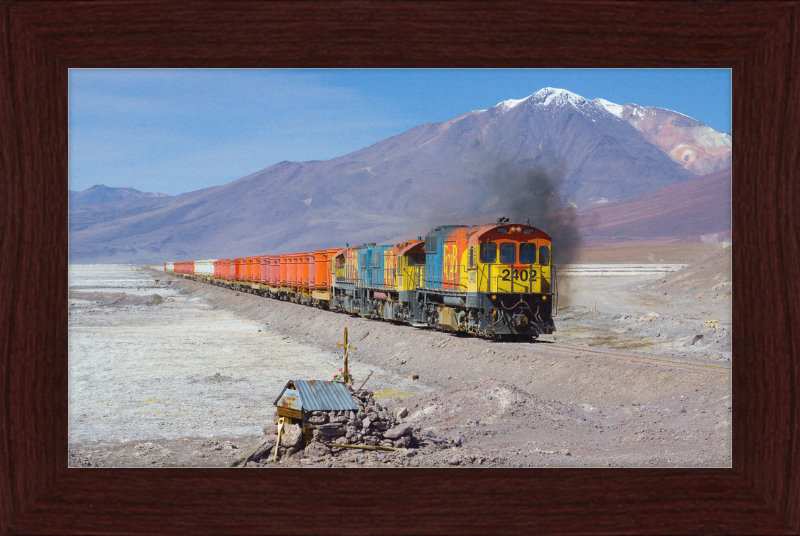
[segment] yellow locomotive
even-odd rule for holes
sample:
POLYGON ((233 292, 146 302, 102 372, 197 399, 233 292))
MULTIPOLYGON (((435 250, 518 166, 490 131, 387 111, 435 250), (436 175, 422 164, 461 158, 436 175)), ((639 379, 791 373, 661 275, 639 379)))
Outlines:
POLYGON ((556 307, 556 270, 552 263, 551 236, 527 223, 517 224, 500 217, 495 224, 475 226, 453 225, 436 227, 423 237, 392 245, 369 244, 303 253, 165 263, 165 270, 230 288, 367 317, 408 323, 415 326, 462 332, 489 338, 533 338, 556 331, 552 317, 556 307))

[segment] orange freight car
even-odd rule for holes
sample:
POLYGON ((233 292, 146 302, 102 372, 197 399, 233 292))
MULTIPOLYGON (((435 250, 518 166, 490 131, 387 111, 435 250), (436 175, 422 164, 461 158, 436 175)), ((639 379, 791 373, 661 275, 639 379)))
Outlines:
POLYGON ((532 338, 555 331, 552 315, 557 311, 556 268, 552 263, 551 237, 528 223, 511 223, 502 217, 496 223, 476 226, 448 225, 433 228, 425 237, 395 245, 370 243, 311 252, 202 261, 181 261, 164 265, 167 271, 204 281, 213 273, 213 283, 230 288, 373 318, 406 322, 414 325, 467 333, 489 338, 512 337, 532 338))

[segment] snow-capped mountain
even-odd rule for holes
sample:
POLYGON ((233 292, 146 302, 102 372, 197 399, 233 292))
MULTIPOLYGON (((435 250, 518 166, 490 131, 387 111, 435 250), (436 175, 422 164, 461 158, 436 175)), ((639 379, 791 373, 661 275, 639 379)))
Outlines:
POLYGON ((547 87, 523 99, 510 99, 499 103, 494 107, 505 113, 512 109, 525 104, 534 107, 555 111, 568 106, 596 119, 597 115, 606 112, 617 118, 627 122, 637 130, 649 141, 664 151, 676 162, 699 176, 731 166, 732 139, 730 134, 716 131, 701 122, 681 113, 658 107, 647 107, 629 103, 622 105, 616 104, 601 98, 590 100, 567 90, 547 87))
POLYGON ((731 166, 732 138, 730 134, 717 131, 694 119, 678 112, 656 107, 644 107, 633 104, 621 106, 604 101, 603 106, 625 120, 635 128, 649 141, 659 147, 687 169, 699 175, 710 173, 731 166))
POLYGON ((115 206, 113 211, 90 207, 70 214, 70 253, 73 261, 111 262, 118 256, 139 258, 139 262, 309 250, 349 243, 387 241, 422 234, 432 225, 493 218, 500 215, 549 224, 542 220, 541 183, 532 188, 530 169, 544 179, 554 200, 585 206, 623 199, 697 177, 695 168, 724 163, 724 138, 719 148, 706 140, 718 138, 709 128, 668 110, 614 104, 600 99, 589 100, 563 89, 544 88, 525 98, 505 100, 488 109, 468 112, 444 122, 424 124, 355 152, 326 161, 282 162, 225 185, 167 198, 140 198, 127 210, 115 206))
MULTIPOLYGON (((549 109, 553 111, 569 106, 588 114, 595 113, 602 113, 605 111, 611 111, 604 105, 598 105, 601 101, 611 107, 616 106, 609 102, 601 99, 589 100, 568 90, 548 87, 543 88, 523 99, 508 99, 497 104, 492 109, 498 108, 503 114, 521 105, 527 105, 543 109, 549 109)), ((620 114, 611 113, 617 117, 621 118, 620 114)))

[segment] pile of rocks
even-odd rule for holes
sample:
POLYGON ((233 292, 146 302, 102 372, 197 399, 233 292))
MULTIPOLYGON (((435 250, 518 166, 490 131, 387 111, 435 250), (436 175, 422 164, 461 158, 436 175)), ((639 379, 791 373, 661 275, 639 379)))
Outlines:
POLYGON ((358 411, 341 411, 335 412, 313 411, 308 421, 315 426, 313 439, 310 445, 316 442, 321 444, 330 443, 345 445, 360 445, 405 448, 417 447, 413 427, 403 424, 403 417, 408 414, 404 407, 395 412, 389 412, 375 401, 371 391, 362 390, 352 396, 358 407, 358 411))
MULTIPOLYGON (((306 447, 302 428, 299 424, 286 424, 278 447, 278 459, 306 457, 313 460, 330 456, 334 450, 325 444, 378 446, 398 448, 417 448, 424 439, 419 435, 420 429, 403 423, 403 419, 407 414, 407 408, 399 408, 390 413, 374 399, 374 393, 365 389, 357 392, 350 391, 358 411, 312 411, 308 421, 313 427, 313 438, 306 447)), ((249 458, 248 465, 259 460, 271 460, 274 454, 278 435, 270 434, 264 437, 262 446, 249 458)), ((275 428, 271 426, 265 428, 265 433, 272 432, 275 428)), ((279 420, 276 414, 275 423, 279 420)))

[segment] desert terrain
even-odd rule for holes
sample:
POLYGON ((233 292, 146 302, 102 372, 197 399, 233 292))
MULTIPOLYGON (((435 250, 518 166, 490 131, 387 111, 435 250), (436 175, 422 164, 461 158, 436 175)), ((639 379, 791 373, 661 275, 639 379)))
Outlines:
POLYGON ((264 458, 247 462, 250 467, 731 467, 731 248, 716 244, 677 244, 669 245, 585 249, 572 265, 559 267, 557 333, 530 343, 494 342, 335 313, 233 291, 164 274, 159 267, 120 265, 71 265, 69 273, 69 445, 71 467, 226 467, 275 431, 273 402, 289 379, 331 379, 341 365, 341 349, 335 346, 346 326, 353 346, 349 362, 358 387, 362 382, 387 412, 407 408, 401 423, 415 434, 412 448, 388 453, 334 448, 306 456, 302 451, 273 463, 264 458))

